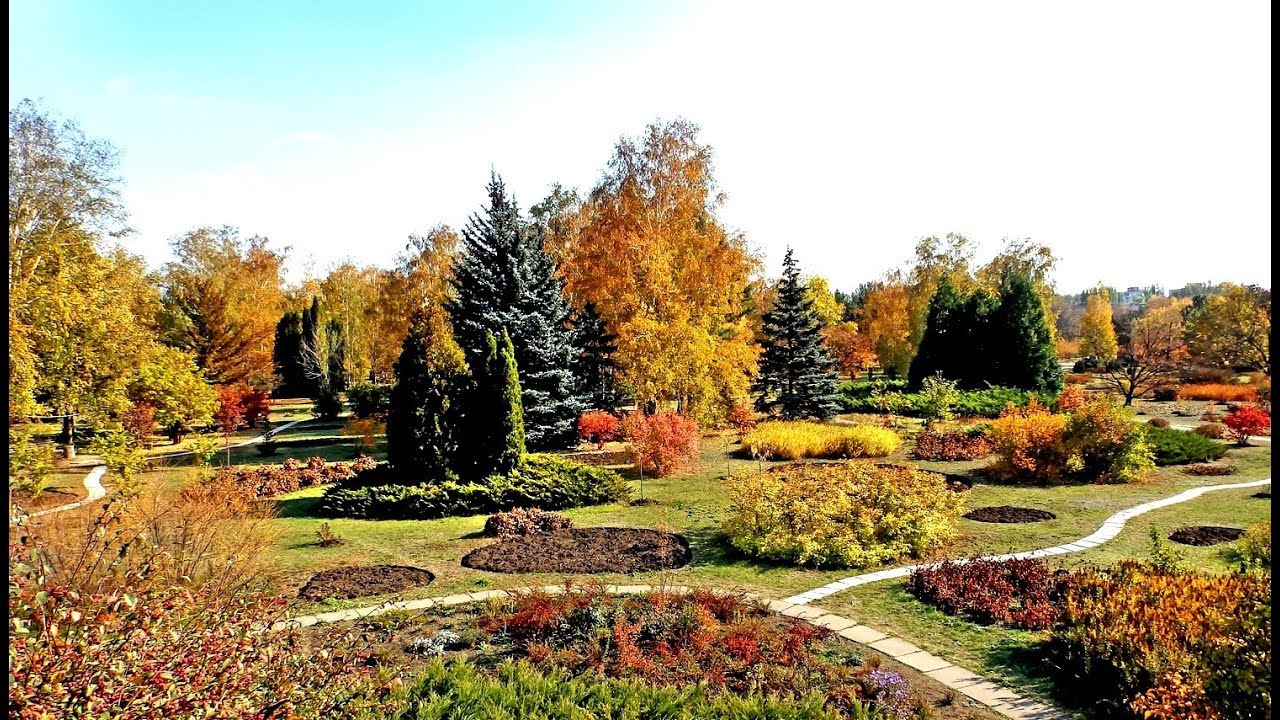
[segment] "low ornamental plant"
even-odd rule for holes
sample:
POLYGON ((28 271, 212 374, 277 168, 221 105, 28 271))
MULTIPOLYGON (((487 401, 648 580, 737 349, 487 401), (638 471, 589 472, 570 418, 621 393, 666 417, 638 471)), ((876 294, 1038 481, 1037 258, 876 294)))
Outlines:
POLYGON ((1271 423, 1270 416, 1260 408, 1249 406, 1245 406, 1234 410, 1226 415, 1222 422, 1228 429, 1228 435, 1241 446, 1248 445, 1248 437, 1269 434, 1271 423))
POLYGON ((1221 383, 1208 383, 1204 384, 1188 384, 1178 387, 1178 400, 1193 400, 1229 403, 1251 403, 1257 400, 1257 388, 1247 384, 1221 383))
POLYGON ((596 445, 597 449, 603 449, 606 443, 621 440, 622 436, 622 424, 620 419, 611 413, 600 411, 591 411, 583 414, 579 417, 577 425, 578 436, 580 441, 596 445))
POLYGON ((310 458, 305 464, 295 459, 288 459, 280 466, 265 465, 255 466, 226 466, 218 468, 214 475, 206 481, 230 492, 238 493, 250 498, 265 498, 296 491, 304 488, 328 485, 354 477, 356 473, 372 469, 376 464, 368 456, 361 456, 351 463, 327 463, 324 459, 317 457, 310 458))
POLYGON ((661 412, 649 415, 639 412, 634 412, 626 416, 622 424, 624 436, 629 444, 632 459, 638 469, 659 477, 669 475, 696 462, 699 456, 700 430, 694 420, 681 414, 661 412))
POLYGON ((322 547, 332 547, 344 544, 344 539, 340 536, 334 533, 329 523, 321 523, 317 531, 317 544, 322 547))
POLYGON ((1053 571, 1042 559, 991 560, 976 558, 957 562, 945 562, 937 566, 915 569, 905 586, 912 595, 946 613, 984 624, 999 623, 1026 630, 1042 630, 1051 627, 1060 614, 1067 583, 1067 571, 1053 571))
POLYGON ((1144 429, 1126 409, 1119 407, 1103 396, 1090 401, 1069 413, 1052 413, 1045 407, 1034 401, 1025 408, 1011 408, 991 424, 990 436, 997 458, 988 471, 994 476, 1008 481, 1041 485, 1053 485, 1069 483, 1121 483, 1139 481, 1154 468, 1153 452, 1148 445, 1144 429))
POLYGON ((1253 566, 1270 568, 1271 564, 1272 541, 1271 534, 1271 523, 1268 521, 1254 525, 1247 529, 1240 541, 1238 551, 1240 556, 1247 566, 1253 566))
POLYGON ((941 461, 961 461, 978 459, 990 454, 993 448, 985 433, 960 430, 948 432, 930 431, 922 432, 916 436, 912 454, 915 459, 941 461))
POLYGON ((747 434, 742 441, 743 450, 753 456, 781 460, 798 460, 808 458, 824 458, 828 459, 882 457, 889 455, 901 445, 901 438, 890 429, 870 425, 854 426, 830 425, 807 421, 775 421, 763 423, 747 434))
POLYGON ((735 430, 740 440, 757 425, 756 415, 752 408, 746 405, 735 405, 728 414, 726 423, 735 430))
POLYGON ((920 557, 955 536, 955 521, 961 509, 961 495, 950 491, 942 475, 902 466, 877 466, 863 460, 840 463, 799 463, 726 479, 726 487, 731 506, 723 528, 732 546, 750 556, 816 567, 865 567, 906 557, 920 557))
POLYGON ((507 539, 513 537, 545 533, 572 528, 573 524, 570 518, 560 513, 545 511, 535 508, 518 508, 510 511, 495 513, 486 519, 483 532, 485 536, 507 539))
POLYGON ((1193 429, 1196 434, 1207 438, 1216 439, 1221 439, 1226 437, 1227 429, 1224 424, 1217 422, 1206 422, 1193 429))
POLYGON ((1158 428, 1162 429, 1169 428, 1170 425, 1168 421, 1162 418, 1156 417, 1157 418, 1152 418, 1147 421, 1147 425, 1154 428, 1158 428))
POLYGON ((1055 626, 1049 648, 1061 692, 1106 717, 1138 717, 1165 720, 1221 720, 1227 718, 1267 718, 1271 716, 1271 598, 1269 574, 1205 574, 1162 570, 1128 561, 1108 569, 1073 573, 1060 622, 1055 626))
POLYGON ((1216 460, 1223 456, 1227 449, 1225 445, 1195 432, 1189 432, 1149 425, 1146 429, 1147 441, 1152 450, 1155 462, 1159 466, 1175 465, 1216 460))
POLYGON ((1232 474, 1237 471, 1233 465, 1226 463, 1198 463, 1185 466, 1181 470, 1182 473, 1194 476, 1220 476, 1232 474))

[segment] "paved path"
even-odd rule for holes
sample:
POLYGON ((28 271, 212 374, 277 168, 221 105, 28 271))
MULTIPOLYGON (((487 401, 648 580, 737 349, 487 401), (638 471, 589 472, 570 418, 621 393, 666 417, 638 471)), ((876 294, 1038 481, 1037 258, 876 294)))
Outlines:
MULTIPOLYGON (((1068 715, 1052 707, 1021 696, 1013 691, 939 658, 902 639, 890 636, 848 618, 811 605, 769 599, 751 595, 767 604, 770 610, 818 626, 824 627, 845 638, 872 648, 923 673, 938 682, 978 702, 1007 717, 1017 720, 1068 720, 1068 715)), ((522 588, 509 591, 493 590, 389 603, 373 606, 298 617, 276 623, 269 628, 273 631, 292 629, 327 623, 358 620, 397 610, 404 611, 453 606, 502 598, 530 588, 522 588)), ((615 594, 641 594, 657 589, 647 585, 608 585, 605 589, 615 594)), ((540 589, 551 594, 565 593, 565 586, 548 586, 540 589)), ((676 586, 660 588, 669 592, 688 592, 689 588, 676 586)))
MULTIPOLYGON (((1173 496, 1141 504, 1114 514, 1105 521, 1099 529, 1090 535, 1067 544, 1052 547, 1001 555, 987 556, 983 559, 999 560, 1044 557, 1083 551, 1101 545, 1118 535, 1129 519, 1155 509, 1188 501, 1212 491, 1255 487, 1271 484, 1271 478, 1256 481, 1203 486, 1190 489, 1173 496)), ((936 563, 906 566, 848 577, 788 598, 786 602, 803 603, 818 600, 859 585, 895 578, 905 577, 917 568, 934 567, 936 563)))
MULTIPOLYGON (((298 424, 313 419, 314 417, 292 421, 273 429, 269 432, 274 436, 278 436, 281 432, 298 424)), ((158 455, 154 455, 148 458, 149 460, 166 459, 188 455, 193 452, 189 450, 184 450, 158 455)), ((243 447, 260 442, 266 437, 266 433, 231 445, 228 447, 232 449, 243 447)), ((224 452, 229 448, 225 446, 218 448, 217 452, 224 452)))

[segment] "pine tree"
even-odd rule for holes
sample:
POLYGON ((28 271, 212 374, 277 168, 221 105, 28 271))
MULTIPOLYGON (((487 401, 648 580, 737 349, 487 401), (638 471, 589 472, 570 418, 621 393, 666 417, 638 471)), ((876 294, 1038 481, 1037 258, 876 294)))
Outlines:
POLYGON ((957 352, 969 352, 971 348, 964 348, 963 322, 960 316, 964 310, 965 300, 945 276, 939 282, 936 290, 929 303, 925 328, 916 354, 912 360, 908 374, 909 386, 919 388, 924 379, 940 373, 947 379, 958 381, 957 352))
POLYGON ((434 306, 415 312, 398 361, 395 366, 396 384, 391 392, 387 422, 388 460, 404 477, 436 482, 448 477, 457 456, 459 428, 462 418, 462 405, 459 401, 467 389, 467 370, 462 352, 448 335, 448 327, 441 311, 434 306))
POLYGON ((495 174, 488 185, 489 205, 482 214, 473 214, 462 234, 462 252, 454 268, 452 284, 455 293, 448 306, 455 336, 473 367, 483 363, 488 350, 485 336, 508 332, 513 343, 522 393, 527 441, 532 449, 568 448, 575 441, 575 422, 586 404, 576 391, 572 368, 574 354, 572 329, 568 326, 569 308, 553 261, 544 249, 542 231, 537 225, 523 222, 514 199, 508 197, 501 179, 495 174))
POLYGON ((838 412, 840 405, 837 395, 837 376, 834 362, 823 345, 822 326, 805 286, 800 281, 798 266, 794 259, 792 250, 788 249, 784 262, 783 276, 774 305, 762 318, 763 345, 759 373, 752 389, 757 394, 756 409, 762 412, 778 411, 784 419, 811 417, 826 418, 838 412))
POLYGON ((999 306, 992 315, 991 322, 992 375, 994 384, 1034 391, 1057 393, 1063 388, 1063 374, 1041 300, 1029 278, 1017 273, 1009 273, 1001 284, 999 306))
POLYGON ((474 388, 468 407, 468 436, 464 441, 466 461, 472 465, 465 471, 477 480, 493 475, 506 476, 520 464, 526 452, 521 392, 513 344, 508 334, 504 332, 500 341, 490 334, 485 342, 489 348, 484 363, 474 375, 474 388))
POLYGON ((346 368, 346 340, 341 323, 336 319, 330 319, 325 327, 324 341, 326 358, 326 367, 325 380, 333 392, 344 392, 348 387, 346 368))
POLYGON ((591 408, 612 411, 618 404, 615 382, 617 366, 611 356, 617 351, 616 335, 608 332, 606 324, 598 312, 594 303, 588 301, 580 312, 576 313, 572 324, 574 328, 574 344, 577 351, 574 367, 578 391, 587 401, 591 408))
POLYGON ((945 376, 958 382, 958 387, 969 390, 986 388, 991 375, 993 358, 999 351, 992 338, 992 321, 999 304, 998 298, 984 288, 978 288, 967 297, 963 307, 955 315, 957 331, 956 352, 951 361, 951 373, 945 376))
POLYGON ((277 325, 273 353, 273 359, 278 382, 276 393, 277 397, 293 397, 306 393, 306 383, 302 355, 302 313, 290 310, 283 315, 277 325))

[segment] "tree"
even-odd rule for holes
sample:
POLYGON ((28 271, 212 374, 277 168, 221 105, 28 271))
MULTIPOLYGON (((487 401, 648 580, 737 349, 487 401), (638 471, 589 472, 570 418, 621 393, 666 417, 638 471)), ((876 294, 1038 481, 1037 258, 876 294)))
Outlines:
MULTIPOLYGON (((370 336, 370 371, 375 382, 387 382, 392 378, 394 365, 408 331, 410 319, 416 310, 433 305, 442 305, 451 295, 450 282, 460 240, 458 234, 447 226, 439 224, 425 235, 411 235, 404 251, 399 257, 395 269, 378 272, 375 279, 376 299, 369 310, 370 336)), ((433 341, 452 337, 450 333, 433 336, 433 341)))
MULTIPOLYGON (((378 287, 380 271, 373 267, 358 267, 350 263, 344 263, 332 269, 319 284, 320 293, 323 297, 330 322, 338 324, 343 342, 342 362, 343 368, 342 375, 354 382, 368 379, 371 371, 375 329, 373 320, 377 315, 378 287)), ((396 338, 396 344, 403 340, 401 336, 396 338)), ((403 317, 407 320, 409 312, 403 317)))
POLYGON ((302 310, 301 327, 301 363, 303 371, 305 395, 314 399, 319 396, 327 384, 328 361, 326 344, 322 331, 321 311, 319 297, 313 296, 309 308, 302 310))
POLYGON ((1159 385, 1171 382, 1187 356, 1187 350, 1183 338, 1183 309, 1189 305, 1189 300, 1171 300, 1164 303, 1150 305, 1145 313, 1135 321, 1118 354, 1118 358, 1107 366, 1104 378, 1123 395, 1125 406, 1131 405, 1133 398, 1159 385))
POLYGON ((277 378, 276 393, 277 397, 294 397, 307 395, 308 386, 303 356, 303 347, 302 312, 291 310, 283 315, 277 325, 273 349, 273 361, 277 378))
POLYGON ((944 237, 931 236, 920 239, 915 248, 915 256, 908 279, 907 288, 907 304, 910 321, 910 353, 905 364, 909 364, 910 358, 918 347, 924 334, 930 304, 939 284, 945 278, 959 293, 966 294, 973 289, 975 283, 971 268, 975 247, 968 238, 957 233, 949 233, 944 237))
POLYGON ((577 352, 574 368, 578 391, 592 409, 613 410, 618 402, 616 386, 616 366, 613 357, 617 350, 617 336, 609 332, 606 324, 593 303, 587 302, 581 311, 575 313, 572 324, 574 329, 574 345, 577 352))
POLYGON ((856 322, 846 321, 824 327, 824 343, 836 364, 839 371, 851 378, 874 367, 877 359, 874 346, 870 338, 865 334, 860 332, 856 322))
POLYGON ((827 418, 840 410, 834 364, 822 342, 823 324, 806 287, 800 283, 798 266, 789 247, 784 259, 783 276, 779 285, 777 302, 763 317, 764 339, 760 362, 760 370, 752 389, 757 395, 755 406, 758 411, 769 413, 776 411, 785 419, 812 417, 827 418))
POLYGON ((152 409, 154 422, 160 426, 176 444, 186 432, 196 427, 209 424, 218 405, 218 393, 207 383, 192 357, 184 351, 156 344, 149 351, 127 382, 127 396, 136 405, 145 405, 152 409))
POLYGON ((621 138, 602 180, 593 188, 557 249, 568 292, 578 302, 593 302, 618 338, 619 382, 634 395, 638 406, 654 409, 671 402, 680 411, 710 423, 722 421, 732 407, 745 401, 757 358, 749 321, 744 315, 744 290, 760 263, 748 251, 744 236, 726 230, 716 215, 725 198, 715 188, 711 148, 698 142, 696 124, 681 119, 649 125, 641 139, 621 138))
POLYGON ((1112 316, 1111 302, 1106 288, 1100 284, 1095 291, 1089 294, 1086 299, 1084 313, 1080 320, 1079 334, 1081 351, 1084 355, 1098 358, 1105 363, 1117 359, 1118 347, 1112 316))
POLYGON ((244 425, 245 415, 245 409, 242 403, 242 396, 237 388, 230 386, 221 386, 217 388, 218 406, 214 413, 214 419, 223 431, 227 458, 227 466, 231 464, 231 454, 230 434, 244 425))
POLYGON ((562 280, 556 275, 556 267, 543 247, 540 227, 522 221, 516 201, 508 196, 500 178, 494 173, 488 186, 489 204, 483 215, 473 214, 463 233, 463 249, 455 265, 452 280, 453 295, 446 303, 455 336, 473 368, 482 365, 487 352, 487 336, 508 332, 513 342, 523 395, 525 429, 529 446, 535 449, 564 448, 576 442, 576 421, 586 403, 576 392, 572 366, 575 352, 562 280))
POLYGON ((991 316, 990 331, 994 384, 1034 391, 1054 393, 1060 392, 1063 386, 1063 372, 1056 355, 1055 343, 1044 310, 1043 304, 1030 279, 1020 274, 1012 273, 1006 276, 1001 288, 998 307, 991 316))
POLYGON ((234 227, 203 227, 171 240, 175 260, 165 266, 161 279, 164 300, 163 339, 169 345, 193 352, 198 363, 212 382, 219 384, 247 383, 256 387, 270 387, 273 377, 273 339, 285 302, 281 272, 285 254, 268 248, 266 237, 243 238, 234 227))
POLYGON ((895 274, 891 274, 885 281, 875 284, 866 294, 859 316, 859 325, 872 343, 879 362, 886 373, 896 376, 906 375, 915 347, 911 339, 911 319, 909 311, 907 285, 895 274))
POLYGON ((805 284, 809 297, 813 303, 814 311, 824 326, 829 326, 841 321, 844 313, 844 307, 834 295, 826 278, 816 276, 809 279, 805 284))
POLYGON ((1057 259, 1047 245, 1036 245, 1028 239, 1006 240, 1001 251, 975 273, 978 284, 994 294, 998 293, 1005 277, 1011 273, 1017 273, 1029 279, 1041 300, 1047 320, 1056 341, 1057 335, 1057 314, 1054 301, 1056 294, 1051 275, 1056 265, 1057 259))
POLYGON ((1192 357, 1208 364, 1223 367, 1246 367, 1260 370, 1269 376, 1271 371, 1270 353, 1271 291, 1225 283, 1218 294, 1207 297, 1187 314, 1186 337, 1192 357))
POLYGON ((396 383, 391 392, 387 423, 388 461, 398 471, 407 477, 418 477, 425 481, 440 481, 448 477, 457 454, 459 425, 462 419, 462 398, 467 389, 467 368, 462 351, 448 334, 444 314, 438 306, 433 305, 415 311, 398 360, 395 367, 396 383))
POLYGON ((504 332, 500 342, 490 334, 486 339, 489 350, 475 375, 474 390, 469 405, 468 432, 464 445, 468 450, 466 460, 474 463, 471 471, 477 480, 493 475, 507 476, 521 463, 526 452, 521 393, 514 348, 510 337, 504 332))
POLYGON ((910 387, 919 388, 925 379, 938 375, 957 381, 959 374, 954 369, 960 355, 971 353, 975 349, 968 344, 969 339, 964 334, 965 327, 959 316, 963 311, 965 300, 944 276, 938 283, 933 297, 930 302, 924 331, 919 346, 911 363, 908 378, 910 387))
POLYGON ((326 363, 325 381, 334 392, 342 392, 348 387, 348 379, 346 367, 346 360, 348 344, 344 332, 342 323, 336 318, 332 318, 326 323, 324 337, 324 351, 326 363))

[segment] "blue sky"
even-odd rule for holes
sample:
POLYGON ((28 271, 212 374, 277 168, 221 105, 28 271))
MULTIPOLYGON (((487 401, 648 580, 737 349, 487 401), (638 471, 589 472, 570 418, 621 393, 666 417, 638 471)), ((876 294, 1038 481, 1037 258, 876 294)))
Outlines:
POLYGON ((619 135, 637 135, 649 121, 683 115, 702 126, 702 139, 716 148, 717 177, 730 198, 722 217, 747 235, 775 273, 788 243, 808 269, 847 289, 905 261, 919 236, 962 231, 994 253, 1002 237, 1027 237, 1050 244, 1061 258, 1057 281, 1067 291, 1100 281, 1123 286, 1226 279, 1270 285, 1270 9, 1264 5, 939 3, 821 4, 667 2, 433 3, 23 2, 10 3, 10 104, 29 96, 119 146, 134 234, 126 244, 156 264, 167 259, 167 238, 201 224, 230 224, 290 247, 293 273, 322 272, 341 258, 386 265, 408 236, 442 222, 459 227, 479 204, 490 167, 502 173, 524 206, 541 199, 551 182, 586 188, 599 176, 619 135))

